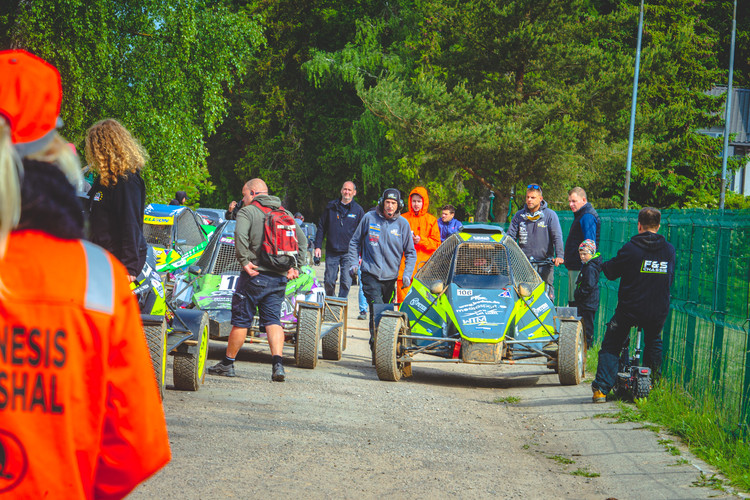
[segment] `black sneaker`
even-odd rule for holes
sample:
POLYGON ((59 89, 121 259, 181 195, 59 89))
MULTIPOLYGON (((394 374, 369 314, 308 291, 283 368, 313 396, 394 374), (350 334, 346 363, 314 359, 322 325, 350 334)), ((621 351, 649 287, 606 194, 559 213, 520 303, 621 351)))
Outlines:
POLYGON ((367 316, 366 311, 361 311, 358 317, 356 318, 359 320, 366 320, 367 318, 367 316))
POLYGON ((272 376, 272 381, 279 382, 285 382, 285 371, 283 365, 280 363, 273 365, 272 376))
POLYGON ((234 364, 224 365, 221 361, 215 365, 208 368, 207 370, 209 374, 213 375, 229 377, 235 377, 236 375, 234 367, 234 364))

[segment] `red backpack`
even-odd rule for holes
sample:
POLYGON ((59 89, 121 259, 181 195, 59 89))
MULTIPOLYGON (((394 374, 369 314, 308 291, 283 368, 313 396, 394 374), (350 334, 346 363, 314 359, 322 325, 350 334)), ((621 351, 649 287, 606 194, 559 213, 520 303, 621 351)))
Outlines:
POLYGON ((297 253, 299 249, 296 230, 296 224, 292 215, 281 206, 276 209, 266 207, 253 200, 252 204, 264 213, 264 235, 259 260, 265 267, 284 272, 295 266, 297 253))

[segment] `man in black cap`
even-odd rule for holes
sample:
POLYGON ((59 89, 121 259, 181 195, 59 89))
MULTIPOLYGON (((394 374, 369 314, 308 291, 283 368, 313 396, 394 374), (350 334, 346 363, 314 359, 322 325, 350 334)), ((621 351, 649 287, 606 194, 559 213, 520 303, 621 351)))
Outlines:
POLYGON ((175 194, 175 198, 170 201, 168 205, 184 205, 184 203, 189 200, 188 199, 186 192, 182 191, 177 191, 175 194))
POLYGON ((362 275, 361 284, 370 309, 370 346, 373 346, 374 321, 373 316, 373 304, 386 304, 392 302, 402 256, 405 256, 405 265, 402 277, 404 287, 410 286, 417 256, 409 223, 400 213, 403 204, 399 190, 390 187, 384 191, 375 210, 369 211, 361 221, 350 241, 348 261, 352 263, 350 270, 352 276, 358 272, 358 259, 361 254, 362 261, 361 266, 362 275))

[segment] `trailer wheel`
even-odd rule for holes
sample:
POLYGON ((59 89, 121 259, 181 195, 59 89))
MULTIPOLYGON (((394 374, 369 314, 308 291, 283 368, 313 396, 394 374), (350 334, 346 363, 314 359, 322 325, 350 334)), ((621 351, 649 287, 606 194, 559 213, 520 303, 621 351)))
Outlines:
POLYGON ((199 339, 198 352, 181 355, 174 357, 173 380, 175 388, 180 390, 197 391, 204 382, 209 336, 209 325, 208 314, 204 313, 201 317, 200 325, 198 330, 199 334, 199 339))
POLYGON ((651 380, 650 376, 646 377, 637 377, 635 383, 633 390, 633 398, 646 398, 649 396, 651 388, 651 380))
MULTIPOLYGON (((322 338, 322 355, 323 359, 337 361, 341 359, 343 350, 345 347, 345 330, 343 325, 332 331, 322 338)), ((324 306, 323 321, 334 323, 345 321, 347 310, 346 306, 337 305, 332 303, 326 302, 324 306)))
POLYGON ((161 398, 163 399, 165 395, 166 378, 167 358, 166 318, 163 318, 161 323, 157 325, 144 326, 144 331, 149 349, 157 387, 161 398))
POLYGON ((397 362, 397 350, 399 343, 398 336, 406 329, 402 318, 394 316, 384 315, 381 318, 377 328, 377 334, 375 338, 374 352, 376 372, 380 380, 391 381, 399 381, 401 377, 404 364, 397 362))
POLYGON ((321 316, 319 308, 312 308, 301 305, 299 309, 297 325, 295 357, 297 365, 302 368, 314 369, 316 367, 318 355, 318 343, 321 325, 321 316))
POLYGON ((558 374, 561 385, 579 385, 585 376, 585 350, 581 321, 563 321, 559 337, 558 364, 558 374))

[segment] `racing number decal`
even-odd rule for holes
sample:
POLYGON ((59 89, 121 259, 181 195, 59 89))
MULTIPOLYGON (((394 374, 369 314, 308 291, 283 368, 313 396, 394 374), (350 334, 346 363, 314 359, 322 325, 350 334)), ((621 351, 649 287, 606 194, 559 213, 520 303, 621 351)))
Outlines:
POLYGON ((234 275, 222 275, 220 287, 221 290, 235 290, 237 281, 240 276, 234 275))

